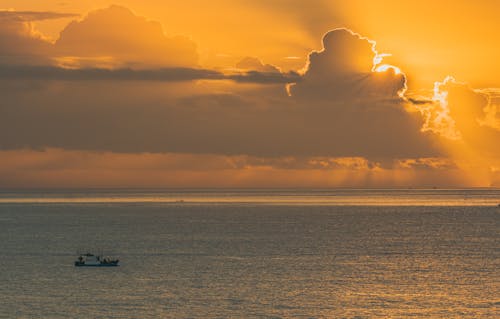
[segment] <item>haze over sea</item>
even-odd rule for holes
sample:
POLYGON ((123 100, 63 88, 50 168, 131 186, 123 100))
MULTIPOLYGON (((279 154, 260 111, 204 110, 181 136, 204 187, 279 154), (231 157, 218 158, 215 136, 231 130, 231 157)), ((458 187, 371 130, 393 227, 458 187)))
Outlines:
POLYGON ((207 189, 189 190, 125 190, 54 190, 0 191, 0 318, 374 318, 500 318, 500 189, 430 190, 262 190, 207 189), (73 266, 77 252, 96 252, 120 259, 120 266, 109 268, 79 268, 73 266))

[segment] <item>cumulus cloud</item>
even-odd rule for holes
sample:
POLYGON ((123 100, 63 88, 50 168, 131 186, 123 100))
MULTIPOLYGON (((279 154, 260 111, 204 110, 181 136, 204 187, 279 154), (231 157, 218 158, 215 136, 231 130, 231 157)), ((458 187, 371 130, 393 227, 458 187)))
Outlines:
POLYGON ((56 65, 73 68, 102 66, 110 68, 121 67, 149 68, 154 67, 196 67, 198 63, 198 56, 195 43, 186 37, 180 36, 167 37, 164 33, 162 27, 159 23, 136 15, 127 8, 119 6, 112 6, 104 9, 93 11, 79 21, 75 20, 66 26, 55 43, 49 42, 38 32, 34 28, 32 22, 42 20, 73 17, 73 14, 49 12, 13 11, 0 11, 0 64, 19 64, 56 65))
POLYGON ((252 57, 245 57, 236 64, 236 68, 244 70, 251 70, 264 73, 280 73, 280 72, 279 68, 269 64, 263 64, 258 58, 252 57))
POLYGON ((386 67, 383 72, 374 72, 382 58, 375 49, 375 42, 361 36, 347 29, 335 29, 325 34, 322 40, 323 50, 312 52, 309 56, 302 82, 298 85, 292 86, 291 91, 294 96, 303 97, 329 98, 350 100, 375 99, 393 99, 400 100, 398 93, 405 89, 406 78, 396 67, 386 67))
POLYGON ((51 19, 60 17, 58 13, 44 12, 39 15, 35 12, 0 11, 0 64, 45 64, 51 62, 49 57, 52 53, 52 47, 51 43, 45 40, 33 27, 32 21, 44 19, 51 19))
POLYGON ((272 84, 270 90, 262 85, 245 90, 235 85, 226 84, 221 92, 202 88, 207 83, 194 86, 188 84, 180 90, 148 83, 143 85, 122 83, 116 86, 115 80, 122 78, 140 79, 167 78, 173 74, 129 71, 75 70, 47 69, 54 80, 65 80, 72 77, 107 80, 99 83, 88 82, 84 87, 74 81, 54 84, 58 91, 41 95, 25 95, 21 98, 12 94, 0 103, 4 115, 0 120, 0 135, 10 137, 0 141, 0 148, 9 149, 29 146, 33 148, 54 147, 61 148, 121 152, 156 152, 241 155, 264 157, 361 157, 382 162, 397 158, 438 156, 439 152, 425 134, 420 132, 421 122, 405 110, 402 99, 397 95, 396 90, 378 91, 374 89, 401 83, 401 77, 390 70, 379 73, 371 72, 374 54, 371 43, 346 30, 337 30, 324 37, 325 51, 311 54, 308 71, 302 76, 287 77, 280 73, 262 73, 255 71, 234 75, 224 75, 200 70, 201 74, 194 74, 189 70, 180 69, 189 78, 231 79, 235 81, 272 84), (286 96, 284 81, 296 83, 291 96, 286 96), (357 87, 350 79, 360 77, 374 78, 357 87), (20 133, 19 127, 30 126, 20 133), (183 96, 180 91, 192 92, 183 96), (339 61, 331 61, 322 54, 339 61), (353 64, 350 55, 358 62, 353 64), (341 43, 332 43, 340 38, 341 43))
POLYGON ((486 106, 483 110, 485 114, 484 118, 480 122, 481 125, 488 126, 495 129, 500 131, 500 88, 490 88, 486 89, 478 90, 487 96, 488 102, 486 106))
POLYGON ((485 89, 474 89, 465 83, 457 81, 449 75, 444 81, 435 83, 433 97, 425 103, 416 104, 415 108, 419 110, 425 120, 422 130, 432 132, 443 139, 449 155, 457 160, 461 170, 478 180, 482 180, 482 185, 498 185, 498 173, 500 169, 500 149, 496 146, 500 140, 500 117, 498 113, 500 90, 495 88, 485 89))
POLYGON ((431 131, 444 137, 453 140, 464 142, 470 147, 477 151, 492 155, 499 154, 498 147, 490 142, 493 141, 500 141, 500 117, 498 113, 499 90, 491 89, 482 90, 469 87, 466 83, 458 82, 452 77, 447 77, 443 82, 436 82, 434 89, 434 94, 432 102, 418 107, 426 120, 423 130, 431 131))
POLYGON ((308 116, 322 116, 318 121, 327 121, 330 126, 328 132, 332 147, 354 156, 370 153, 382 153, 395 155, 399 152, 407 154, 431 154, 433 149, 431 137, 420 132, 422 121, 419 115, 411 112, 405 107, 406 100, 400 96, 406 88, 406 77, 396 67, 386 66, 383 70, 379 68, 382 59, 375 49, 375 42, 367 39, 347 29, 334 29, 323 36, 323 50, 311 52, 301 82, 290 86, 290 95, 304 105, 308 105, 309 112, 308 116))
POLYGON ((159 22, 150 21, 143 17, 138 16, 128 9, 124 7, 114 5, 107 8, 91 12, 80 21, 73 21, 63 30, 55 44, 56 49, 59 55, 75 57, 97 57, 110 56, 126 64, 145 66, 181 66, 188 67, 196 66, 198 58, 195 43, 189 39, 181 36, 166 37, 159 22))

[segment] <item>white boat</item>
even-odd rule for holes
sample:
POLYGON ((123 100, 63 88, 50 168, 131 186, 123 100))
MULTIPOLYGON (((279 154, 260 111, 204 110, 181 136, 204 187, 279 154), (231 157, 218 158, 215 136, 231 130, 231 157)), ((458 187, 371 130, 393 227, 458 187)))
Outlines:
POLYGON ((80 254, 78 258, 75 262, 74 265, 77 267, 107 267, 118 266, 119 259, 114 259, 104 258, 104 257, 100 255, 96 255, 89 253, 85 253, 87 254, 80 254))

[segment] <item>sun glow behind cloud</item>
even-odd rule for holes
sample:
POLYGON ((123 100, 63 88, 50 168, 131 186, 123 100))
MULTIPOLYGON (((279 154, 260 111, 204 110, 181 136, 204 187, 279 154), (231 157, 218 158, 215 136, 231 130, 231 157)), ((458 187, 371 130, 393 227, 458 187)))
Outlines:
POLYGON ((451 82, 455 82, 454 78, 448 75, 443 82, 435 82, 433 90, 432 103, 425 105, 419 107, 425 119, 425 122, 422 131, 431 131, 452 140, 461 140, 461 133, 456 128, 454 119, 450 116, 450 112, 448 102, 448 91, 442 89, 443 86, 451 82))
POLYGON ((385 72, 389 70, 391 70, 397 75, 402 74, 402 71, 397 67, 391 65, 385 64, 381 64, 383 65, 376 66, 375 71, 376 72, 385 72))

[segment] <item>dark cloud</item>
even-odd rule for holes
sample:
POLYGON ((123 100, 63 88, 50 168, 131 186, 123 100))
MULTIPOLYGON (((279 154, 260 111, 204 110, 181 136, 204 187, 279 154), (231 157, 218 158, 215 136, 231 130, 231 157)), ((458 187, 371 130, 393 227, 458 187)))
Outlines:
POLYGON ((416 105, 422 105, 431 104, 434 102, 430 99, 424 98, 408 98, 408 101, 413 104, 416 105))
POLYGON ((78 16, 79 15, 70 13, 50 12, 27 11, 0 11, 0 20, 6 21, 4 20, 19 22, 27 22, 36 21, 57 19, 64 18, 69 18, 78 16))
POLYGON ((237 82, 256 83, 265 84, 271 84, 280 83, 285 84, 293 82, 295 83, 301 81, 301 76, 297 73, 292 71, 292 72, 283 73, 277 72, 270 72, 248 71, 243 73, 237 74, 227 75, 226 78, 233 80, 237 82))
POLYGON ((242 73, 225 74, 214 70, 178 67, 174 68, 144 69, 140 70, 132 69, 111 69, 93 68, 71 69, 52 66, 18 66, 0 65, 0 78, 6 79, 35 80, 83 81, 151 81, 168 82, 202 80, 231 80, 237 82, 269 84, 296 82, 300 81, 300 76, 295 73, 264 73, 256 71, 249 71, 242 73))
POLYGON ((58 15, 57 13, 43 12, 39 18, 36 18, 36 12, 0 11, 0 63, 5 64, 23 64, 27 65, 40 64, 47 64, 51 62, 50 56, 52 53, 52 47, 51 43, 47 41, 34 31, 31 21, 38 20, 44 16, 48 20, 50 16, 54 17, 58 15))
POLYGON ((217 71, 203 69, 181 68, 171 68, 144 70, 122 69, 102 69, 96 68, 74 69, 61 68, 52 66, 5 66, 0 66, 0 77, 6 79, 50 80, 73 81, 97 81, 101 80, 106 81, 160 81, 164 82, 175 81, 188 81, 202 79, 225 79, 224 75, 217 71))
MULTIPOLYGON (((347 116, 302 103, 285 95, 256 89, 248 92, 212 93, 200 94, 201 88, 191 88, 194 93, 181 96, 175 91, 184 92, 186 88, 175 89, 174 84, 113 82, 94 83, 90 81, 83 84, 79 82, 55 83, 40 92, 10 94, 0 102, 0 148, 6 149, 55 147, 64 149, 139 153, 143 152, 245 155, 260 157, 278 157, 289 156, 308 157, 325 156, 330 157, 361 156, 377 161, 388 158, 435 156, 437 152, 429 146, 424 148, 411 139, 405 140, 408 134, 400 127, 389 136, 384 127, 394 128, 394 124, 388 124, 379 116, 375 125, 362 127, 371 121, 369 112, 363 117, 347 116), (400 147, 405 142, 408 146, 400 147)), ((386 121, 399 121, 399 118, 389 117, 386 121)), ((226 91, 236 88, 226 87, 226 91)), ((5 90, 9 86, 1 85, 5 90)))
POLYGON ((258 70, 246 70, 242 73, 225 74, 218 71, 198 69, 193 66, 181 67, 176 64, 192 63, 192 55, 186 53, 163 34, 159 25, 138 17, 120 6, 93 12, 81 22, 74 22, 65 29, 55 47, 60 54, 95 56, 111 54, 121 61, 129 61, 140 58, 146 49, 146 59, 140 66, 148 65, 158 54, 177 67, 123 68, 114 69, 92 68, 69 69, 51 66, 3 66, 0 70, 1 91, 0 110, 0 149, 57 147, 63 149, 138 153, 142 152, 241 155, 260 157, 362 157, 377 163, 389 162, 394 158, 431 157, 440 155, 429 136, 420 132, 421 122, 416 114, 408 113, 399 94, 405 87, 405 77, 391 69, 377 73, 372 72, 374 53, 373 43, 345 29, 333 30, 323 38, 324 51, 310 53, 307 71, 302 76, 296 73, 263 72, 266 66, 249 60, 242 67, 257 66, 258 70), (45 82, 47 89, 16 92, 8 89, 15 83, 27 80, 45 82), (222 89, 209 84, 188 82, 202 79, 264 84, 248 86, 227 83, 222 89), (294 83, 290 90, 291 96, 286 95, 284 83, 294 83), (187 60, 175 60, 174 52, 180 57, 187 60))
POLYGON ((323 38, 323 50, 310 53, 306 70, 300 82, 290 87, 290 94, 302 104, 307 105, 309 112, 305 116, 313 118, 319 123, 324 122, 324 126, 332 126, 323 133, 329 136, 332 147, 349 156, 363 156, 367 154, 390 154, 395 157, 399 154, 431 154, 434 147, 430 136, 420 132, 423 122, 417 113, 410 113, 405 106, 406 101, 400 96, 407 86, 404 74, 398 73, 396 68, 388 68, 383 72, 374 72, 374 60, 377 56, 374 42, 360 36, 347 29, 336 29, 327 33, 323 38))

